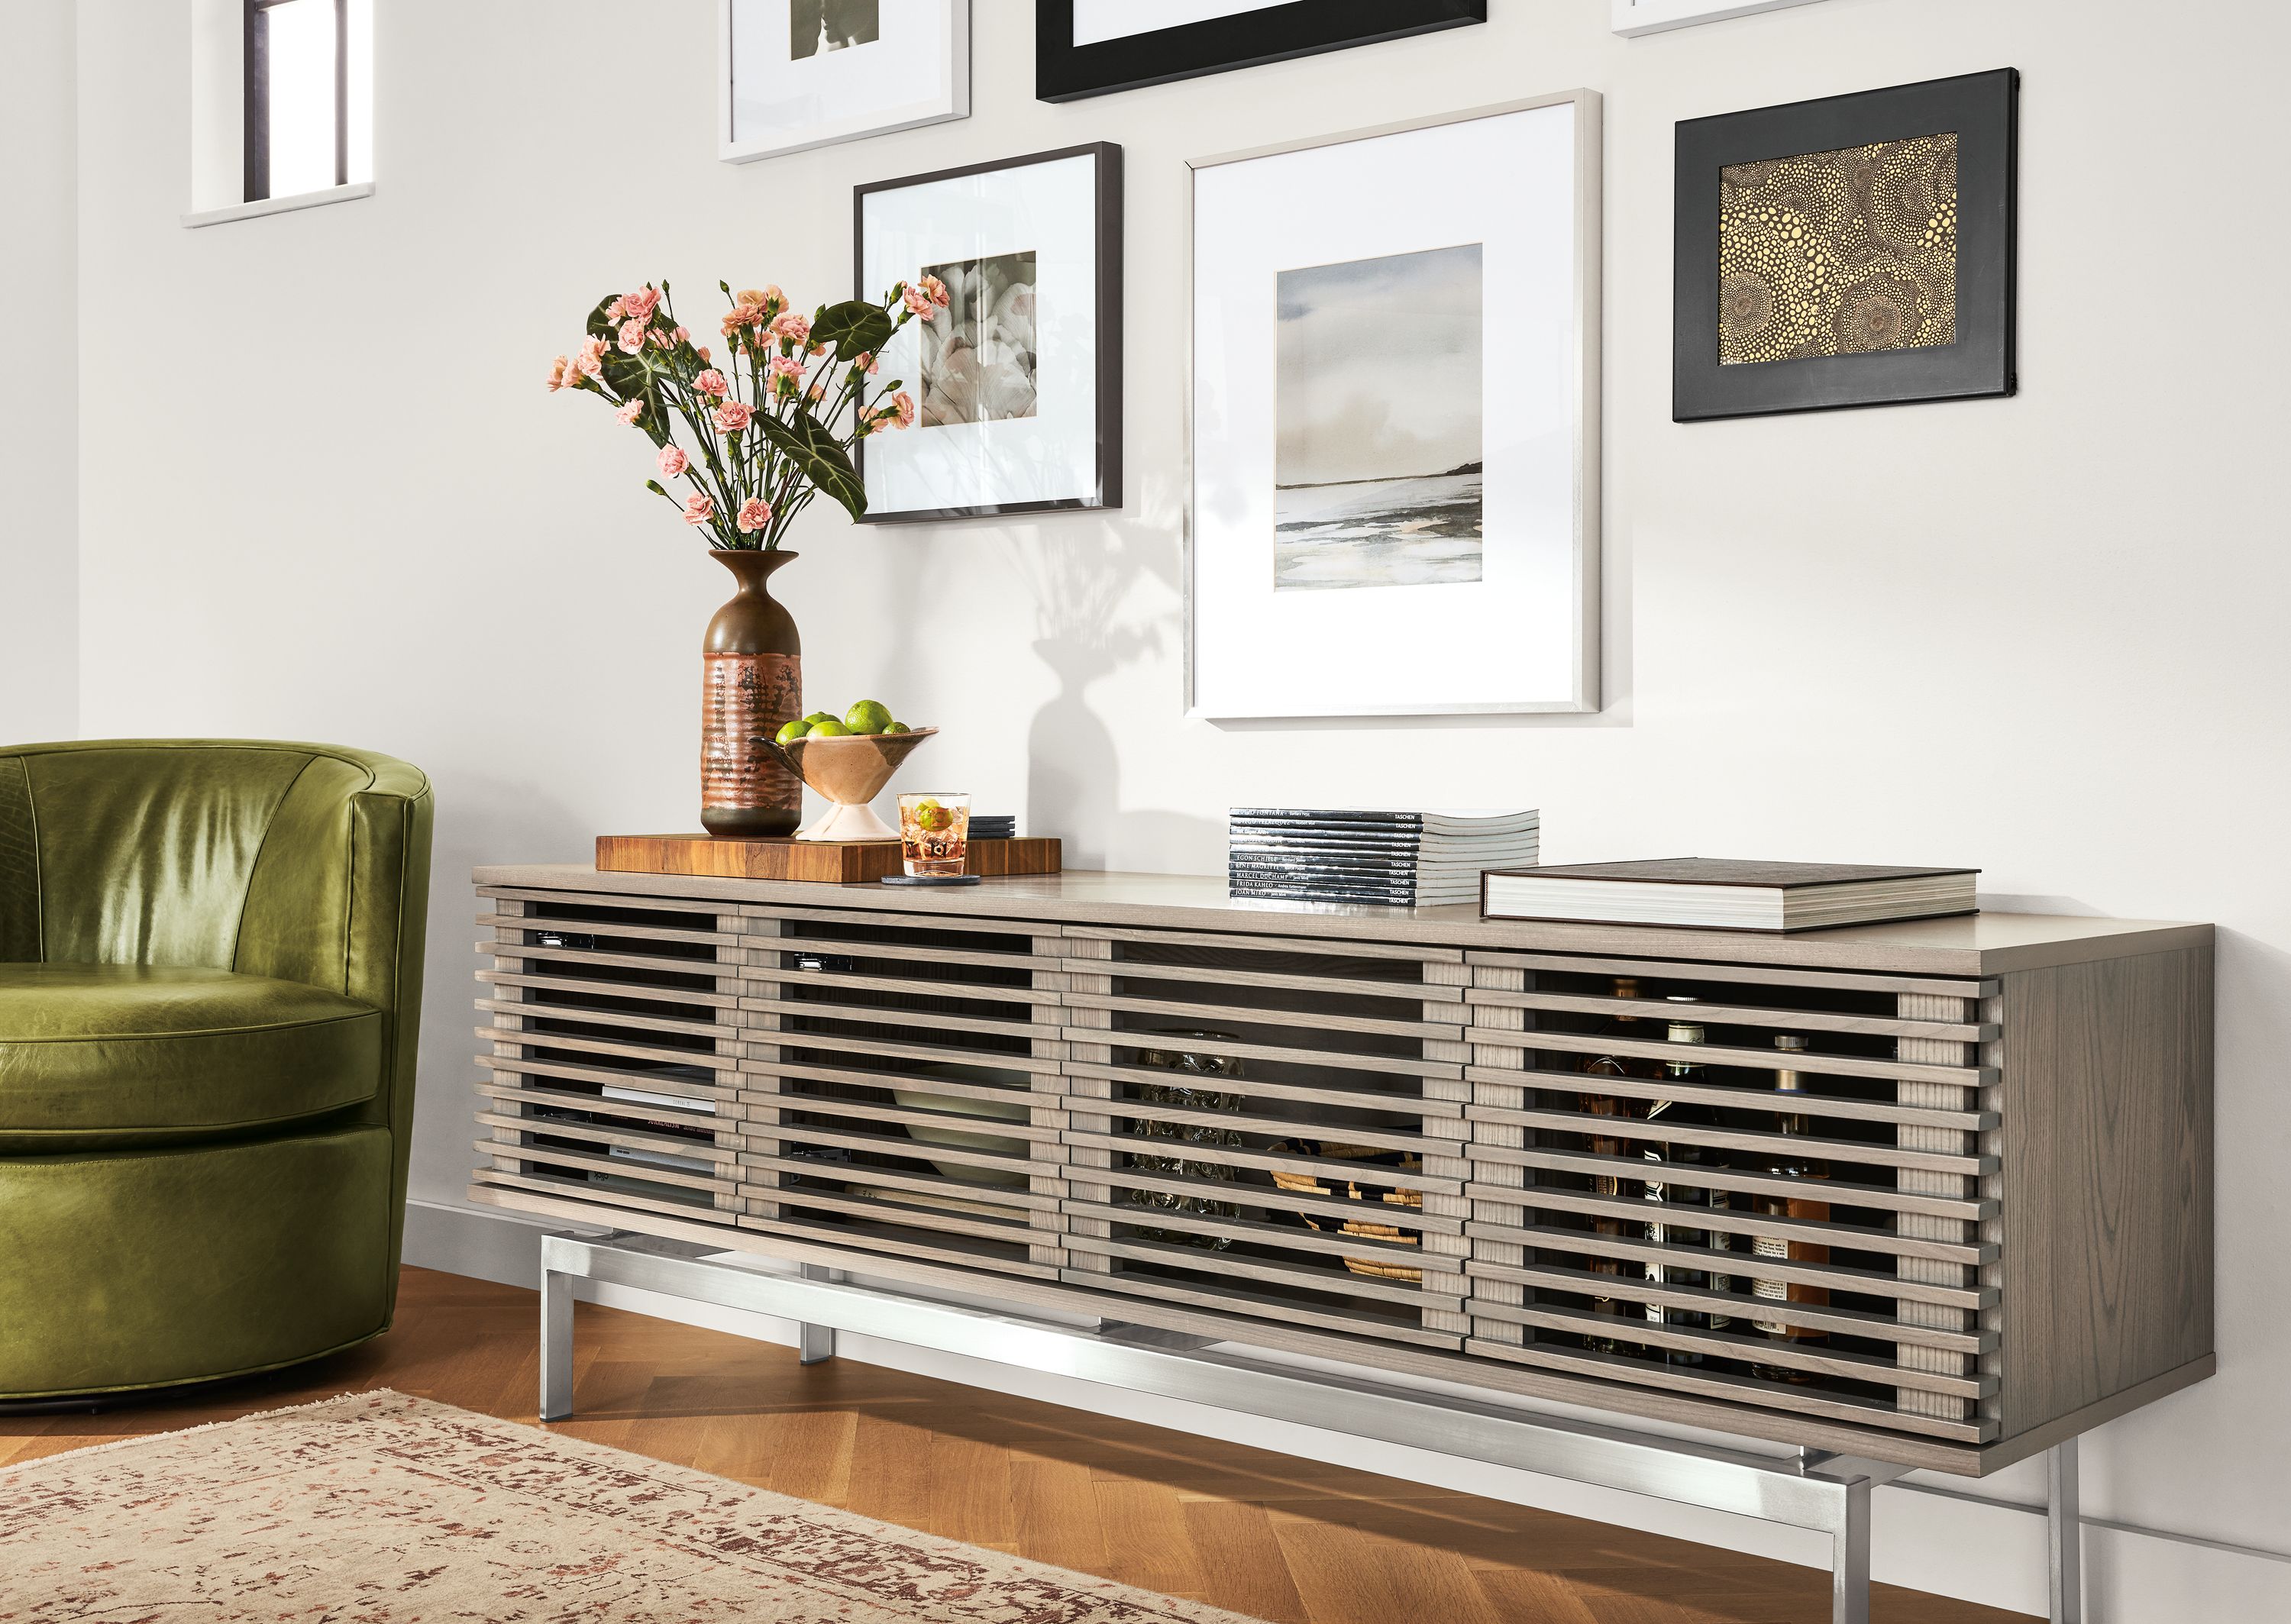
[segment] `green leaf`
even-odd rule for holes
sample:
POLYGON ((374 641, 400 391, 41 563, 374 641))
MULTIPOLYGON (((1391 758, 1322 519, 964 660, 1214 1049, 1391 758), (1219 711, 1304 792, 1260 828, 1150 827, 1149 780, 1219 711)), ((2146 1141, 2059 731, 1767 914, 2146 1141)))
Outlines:
POLYGON ((787 420, 762 414, 753 421, 771 444, 786 455, 809 483, 838 502, 856 520, 867 512, 867 494, 856 471, 832 434, 807 412, 798 411, 787 420))
POLYGON ((616 338, 618 326, 606 317, 605 311, 622 295, 612 293, 599 301, 587 318, 585 331, 589 336, 603 339, 609 343, 616 338))
POLYGON ((891 320, 880 307, 860 301, 851 301, 825 309, 813 326, 812 342, 835 346, 839 358, 848 360, 864 352, 878 353, 895 331, 891 320))

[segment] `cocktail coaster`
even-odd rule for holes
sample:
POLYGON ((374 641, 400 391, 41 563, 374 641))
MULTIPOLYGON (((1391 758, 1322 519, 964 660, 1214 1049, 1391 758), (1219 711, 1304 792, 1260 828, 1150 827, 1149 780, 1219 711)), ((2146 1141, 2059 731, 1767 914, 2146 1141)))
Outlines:
MULTIPOLYGON (((865 884, 903 872, 901 848, 897 840, 843 841, 778 839, 716 839, 695 832, 662 835, 599 836, 596 841, 595 866, 599 871, 838 884, 865 884)), ((966 875, 988 878, 1057 873, 1062 868, 1062 842, 1056 838, 969 840, 966 875)))

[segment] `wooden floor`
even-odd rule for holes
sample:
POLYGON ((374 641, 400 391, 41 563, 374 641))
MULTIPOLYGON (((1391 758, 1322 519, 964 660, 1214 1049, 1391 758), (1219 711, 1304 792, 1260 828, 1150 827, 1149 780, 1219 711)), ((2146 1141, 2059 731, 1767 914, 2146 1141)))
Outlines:
MULTIPOLYGON (((578 1320, 577 1418, 559 1428, 580 1437, 936 1533, 1274 1620, 1341 1624, 1821 1624, 1829 1619, 1826 1573, 842 1361, 800 1368, 791 1349, 584 1305, 578 1320)), ((409 1267, 395 1331, 358 1351, 179 1403, 36 1417, 0 1417, 0 1464, 382 1385, 520 1422, 535 1420, 537 1306, 532 1292, 409 1267)), ((1880 1586, 1872 1603, 1877 1624, 2001 1624, 2024 1616, 1880 1586)))

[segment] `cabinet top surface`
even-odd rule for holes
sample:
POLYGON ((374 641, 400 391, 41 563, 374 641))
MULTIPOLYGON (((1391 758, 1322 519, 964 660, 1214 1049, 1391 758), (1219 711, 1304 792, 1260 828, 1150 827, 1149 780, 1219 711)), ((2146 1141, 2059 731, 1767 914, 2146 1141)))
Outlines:
POLYGON ((1789 934, 1483 920, 1473 904, 1412 908, 1234 899, 1221 877, 1070 871, 1058 875, 991 880, 964 888, 900 888, 873 883, 844 886, 596 871, 591 864, 479 865, 472 875, 478 887, 716 900, 738 906, 852 908, 945 917, 981 916, 1105 925, 1403 942, 1476 950, 1539 951, 1956 975, 1990 974, 2209 945, 2214 930, 2207 924, 1988 912, 1972 915, 1789 934))

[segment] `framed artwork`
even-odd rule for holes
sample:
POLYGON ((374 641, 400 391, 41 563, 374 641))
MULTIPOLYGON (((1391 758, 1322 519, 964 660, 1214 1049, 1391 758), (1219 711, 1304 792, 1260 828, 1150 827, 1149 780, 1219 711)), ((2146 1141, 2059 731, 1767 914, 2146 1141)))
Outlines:
POLYGON ((1189 714, 1212 720, 1596 711, 1598 702, 1600 212, 1600 97, 1579 92, 1197 162, 1192 165, 1192 477, 1187 558, 1189 714))
POLYGON ((2018 72, 2002 70, 1684 122, 1676 128, 1673 417, 1677 421, 2014 394, 2018 72))
POLYGON ((868 522, 913 522, 1121 505, 1121 452, 1123 152, 1119 145, 1095 143, 855 188, 856 285, 864 298, 927 274, 946 285, 949 304, 904 326, 879 359, 915 397, 920 415, 912 431, 861 442, 859 467, 869 494, 868 522))
POLYGON ((719 42, 719 157, 744 162, 967 117, 969 111, 969 0, 718 0, 719 42))
POLYGON ((1485 21, 1488 0, 1037 0, 1037 95, 1042 101, 1065 101, 1485 21))
POLYGON ((1613 33, 1635 36, 1816 3, 1816 0, 1611 0, 1613 33))

